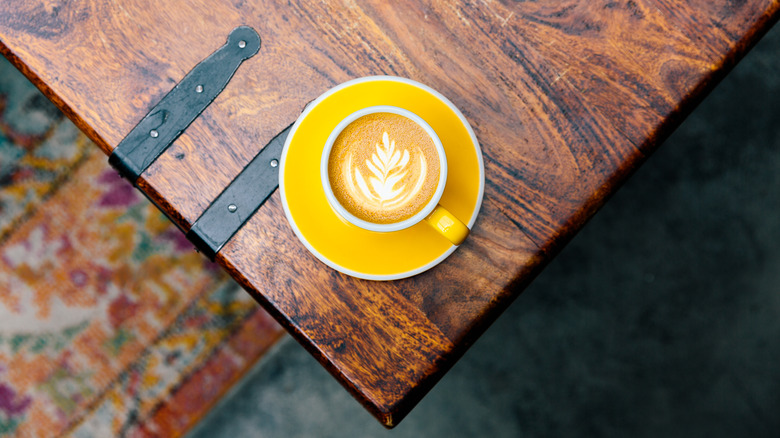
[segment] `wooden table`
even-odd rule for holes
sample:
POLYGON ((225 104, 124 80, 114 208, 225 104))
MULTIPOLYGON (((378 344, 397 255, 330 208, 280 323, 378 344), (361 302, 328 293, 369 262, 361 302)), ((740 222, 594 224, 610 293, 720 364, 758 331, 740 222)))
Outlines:
POLYGON ((385 426, 396 425, 588 219, 780 16, 779 0, 665 0, 512 2, 508 1, 286 2, 186 0, 169 1, 7 0, 0 3, 0 50, 108 154, 192 67, 223 44, 229 31, 242 23, 254 27, 264 41, 259 54, 244 63, 222 94, 141 177, 139 186, 185 230, 267 142, 296 119, 305 104, 338 83, 360 76, 388 74, 411 78, 435 88, 454 102, 472 124, 483 149, 487 182, 482 210, 469 239, 443 264, 419 276, 395 282, 368 282, 347 277, 316 261, 296 238, 285 218, 277 191, 221 251, 216 259, 324 365, 385 426))

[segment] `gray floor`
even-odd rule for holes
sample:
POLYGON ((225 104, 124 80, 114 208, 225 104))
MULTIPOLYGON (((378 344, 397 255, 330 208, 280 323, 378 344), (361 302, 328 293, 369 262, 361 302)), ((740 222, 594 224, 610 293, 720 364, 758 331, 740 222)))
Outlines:
POLYGON ((396 429, 385 431, 296 343, 287 338, 191 433, 195 437, 429 437, 646 436, 651 437, 780 436, 780 157, 780 25, 762 41, 583 230, 396 429))

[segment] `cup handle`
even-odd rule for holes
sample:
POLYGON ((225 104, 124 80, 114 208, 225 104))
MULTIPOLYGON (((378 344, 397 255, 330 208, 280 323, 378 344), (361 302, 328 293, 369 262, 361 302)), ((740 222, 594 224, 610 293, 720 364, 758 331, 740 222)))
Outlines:
POLYGON ((470 231, 468 227, 451 213, 440 205, 437 205, 431 214, 426 217, 425 221, 443 236, 449 240, 456 246, 461 244, 467 237, 470 231))

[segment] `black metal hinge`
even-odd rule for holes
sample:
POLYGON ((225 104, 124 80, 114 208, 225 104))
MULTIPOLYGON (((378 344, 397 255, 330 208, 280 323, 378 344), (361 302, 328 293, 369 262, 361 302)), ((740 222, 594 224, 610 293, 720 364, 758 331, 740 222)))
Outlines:
POLYGON ((257 210, 278 187, 279 163, 280 156, 287 136, 291 128, 291 125, 280 133, 266 145, 263 149, 222 192, 201 215, 193 225, 187 234, 187 238, 204 254, 213 260, 219 250, 257 210))
MULTIPOLYGON (((259 52, 261 41, 255 30, 247 26, 240 26, 231 31, 225 44, 193 68, 168 94, 164 96, 118 145, 109 157, 109 163, 136 187, 140 176, 182 133, 224 89, 242 63, 259 52)), ((195 244, 196 248, 213 260, 219 250, 275 190, 278 185, 278 168, 281 151, 290 127, 278 135, 265 147, 257 155, 212 203, 196 221, 187 233, 188 239, 195 244)))

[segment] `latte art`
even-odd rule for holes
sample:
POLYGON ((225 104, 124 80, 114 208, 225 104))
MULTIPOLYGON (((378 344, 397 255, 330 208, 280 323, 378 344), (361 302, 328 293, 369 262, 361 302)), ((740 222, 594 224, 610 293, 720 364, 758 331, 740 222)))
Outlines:
POLYGON ((346 127, 335 141, 328 164, 328 174, 332 190, 339 203, 350 213, 365 221, 383 224, 399 222, 411 217, 423 208, 433 196, 439 177, 439 158, 433 141, 423 129, 413 121, 405 117, 389 113, 376 113, 359 118, 346 127))
POLYGON ((418 178, 413 182, 403 179, 409 171, 408 167, 416 165, 410 162, 410 155, 408 150, 396 150, 395 141, 390 141, 387 132, 383 132, 382 145, 376 143, 376 151, 369 160, 365 160, 365 167, 371 172, 367 182, 360 170, 360 166, 353 166, 353 152, 348 153, 346 162, 343 167, 344 175, 350 195, 357 200, 375 209, 390 210, 403 208, 419 193, 423 186, 427 172, 425 158, 418 147, 415 151, 419 159, 418 178))

